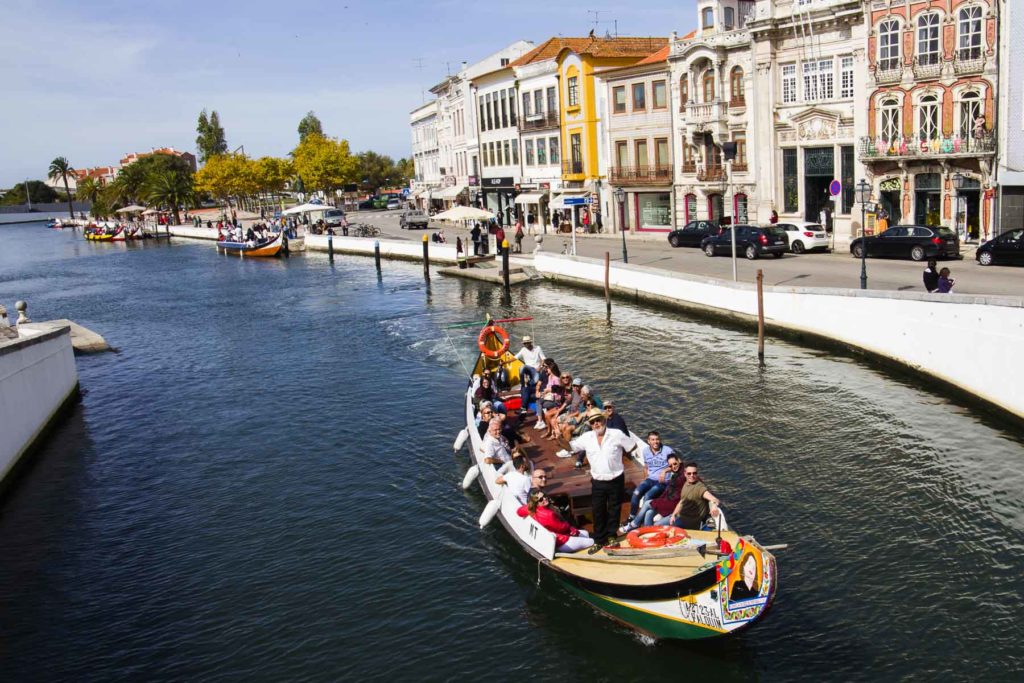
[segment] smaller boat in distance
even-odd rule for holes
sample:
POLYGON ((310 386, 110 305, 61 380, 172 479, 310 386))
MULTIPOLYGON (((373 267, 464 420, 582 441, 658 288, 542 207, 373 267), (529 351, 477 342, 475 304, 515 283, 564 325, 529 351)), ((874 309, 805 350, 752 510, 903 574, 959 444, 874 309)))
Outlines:
POLYGON ((88 227, 84 231, 84 236, 86 240, 93 241, 122 241, 125 239, 124 234, 124 227, 122 226, 109 223, 106 223, 88 227))
POLYGON ((245 242, 238 242, 223 240, 217 242, 217 248, 225 253, 234 254, 244 257, 276 257, 286 250, 286 239, 283 232, 281 232, 267 242, 253 244, 245 242))

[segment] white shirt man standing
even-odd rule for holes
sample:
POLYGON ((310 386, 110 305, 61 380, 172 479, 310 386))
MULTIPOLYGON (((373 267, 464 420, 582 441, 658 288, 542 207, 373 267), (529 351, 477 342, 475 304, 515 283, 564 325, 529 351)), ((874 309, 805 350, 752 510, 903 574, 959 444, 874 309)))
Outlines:
POLYGON ((619 430, 607 428, 605 414, 596 411, 588 416, 591 430, 570 442, 570 450, 575 453, 585 452, 590 468, 592 491, 591 502, 594 518, 594 532, 595 544, 589 552, 595 553, 615 536, 620 523, 621 504, 624 497, 624 470, 623 457, 636 449, 632 439, 619 430))
POLYGON ((520 378, 522 403, 521 410, 526 411, 533 396, 533 389, 539 378, 539 373, 542 362, 547 358, 539 345, 535 346, 531 335, 524 335, 523 340, 523 347, 514 357, 524 363, 520 378))

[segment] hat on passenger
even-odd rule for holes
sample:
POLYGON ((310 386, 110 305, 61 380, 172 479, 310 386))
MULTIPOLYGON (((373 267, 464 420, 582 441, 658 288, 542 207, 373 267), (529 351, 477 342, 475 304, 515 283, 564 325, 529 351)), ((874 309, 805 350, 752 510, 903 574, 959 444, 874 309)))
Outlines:
POLYGON ((604 413, 600 410, 595 408, 591 410, 586 413, 586 421, 591 422, 598 420, 605 421, 606 417, 604 413))
POLYGON ((522 338, 523 343, 532 343, 533 339, 530 335, 526 335, 522 338))
POLYGON ((606 408, 610 406, 612 407, 616 406, 614 401, 609 399, 605 399, 604 401, 603 399, 603 404, 606 408))
POLYGON ((574 386, 582 386, 582 379, 577 377, 573 379, 572 384, 574 386))

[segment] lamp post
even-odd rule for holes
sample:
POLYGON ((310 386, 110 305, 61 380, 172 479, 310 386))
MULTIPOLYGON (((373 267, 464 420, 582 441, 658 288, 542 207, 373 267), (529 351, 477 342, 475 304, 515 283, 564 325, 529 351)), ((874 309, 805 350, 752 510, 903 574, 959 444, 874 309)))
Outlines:
POLYGON ((856 186, 856 191, 862 210, 861 260, 861 270, 860 281, 862 290, 867 290, 866 256, 867 252, 866 233, 866 205, 870 198, 871 194, 871 185, 865 179, 861 179, 856 186))
MULTIPOLYGON (((960 224, 960 191, 963 189, 965 177, 960 172, 956 172, 953 176, 953 184, 955 192, 955 199, 953 215, 954 221, 954 227, 959 237, 961 233, 960 224)), ((963 231, 964 237, 964 242, 966 239, 966 224, 963 231)))
POLYGON ((624 210, 626 193, 621 187, 617 187, 614 193, 619 206, 619 229, 622 241, 622 248, 623 262, 628 264, 628 257, 624 226, 625 219, 624 210))

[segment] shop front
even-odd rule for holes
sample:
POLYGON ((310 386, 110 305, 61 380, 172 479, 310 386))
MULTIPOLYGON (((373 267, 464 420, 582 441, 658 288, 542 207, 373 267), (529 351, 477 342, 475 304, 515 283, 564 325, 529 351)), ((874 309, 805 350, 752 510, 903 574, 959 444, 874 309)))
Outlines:
POLYGON ((672 219, 673 211, 671 193, 665 192, 628 192, 627 197, 631 196, 634 211, 633 220, 633 225, 637 231, 666 232, 673 230, 673 223, 672 219))
POLYGON ((514 198, 517 206, 517 217, 523 221, 524 230, 529 234, 546 233, 547 227, 547 209, 549 201, 549 193, 547 189, 542 189, 538 186, 520 186, 520 193, 514 198))
POLYGON ((515 199, 515 183, 513 177, 483 177, 482 182, 482 198, 483 208, 495 214, 497 221, 506 226, 514 224, 516 208, 515 199))

